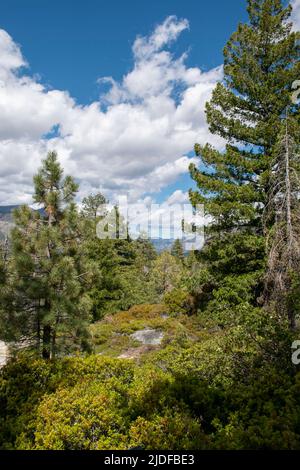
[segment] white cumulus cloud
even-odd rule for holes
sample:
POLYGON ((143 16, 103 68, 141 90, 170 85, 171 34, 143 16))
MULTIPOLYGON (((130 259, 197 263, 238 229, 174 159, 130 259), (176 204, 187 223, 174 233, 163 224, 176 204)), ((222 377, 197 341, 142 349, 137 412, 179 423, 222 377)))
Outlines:
POLYGON ((293 10, 292 14, 293 28, 294 30, 299 31, 300 29, 300 0, 292 0, 291 3, 293 10))
POLYGON ((0 31, 0 204, 31 202, 32 178, 48 150, 56 149, 67 173, 71 174, 79 180, 83 194, 101 189, 107 196, 126 194, 133 200, 158 192, 187 171, 191 159, 186 156, 196 142, 204 143, 208 140, 220 148, 222 144, 221 140, 210 135, 205 120, 204 107, 217 81, 222 80, 222 66, 204 73, 197 67, 187 67, 185 54, 176 58, 171 51, 172 44, 188 26, 187 20, 179 20, 171 15, 147 37, 138 37, 132 46, 133 58, 133 67, 118 83, 111 77, 100 78, 99 82, 110 83, 109 91, 99 96, 99 100, 85 106, 78 105, 68 92, 48 88, 35 77, 30 76, 26 69, 26 62, 19 47, 6 31, 0 31))

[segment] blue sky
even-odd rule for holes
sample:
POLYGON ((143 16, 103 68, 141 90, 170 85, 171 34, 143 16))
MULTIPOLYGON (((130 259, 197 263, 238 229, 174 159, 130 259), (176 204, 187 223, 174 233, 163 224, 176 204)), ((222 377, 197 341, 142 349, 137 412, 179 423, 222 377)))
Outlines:
MULTIPOLYGON (((200 163, 191 152, 195 143, 204 144, 208 141, 221 151, 225 142, 209 133, 205 117, 205 105, 218 81, 223 80, 222 49, 239 22, 247 21, 246 0, 159 0, 146 1, 56 0, 1 0, 0 36, 0 205, 32 202, 32 177, 49 150, 56 150, 66 172, 74 176, 80 184, 79 199, 92 192, 102 191, 111 201, 126 194, 130 201, 187 202, 187 192, 192 184, 188 172, 190 162, 200 163)), ((292 0, 296 7, 296 22, 300 24, 300 0, 292 0)))
POLYGON ((170 15, 188 19, 190 26, 189 31, 185 32, 174 47, 175 52, 189 51, 188 65, 196 65, 204 70, 219 65, 222 61, 222 49, 229 36, 235 29, 238 22, 246 20, 245 0, 215 0, 211 2, 203 0, 73 0, 1 0, 1 28, 5 29, 21 47, 33 73, 38 73, 45 82, 58 89, 66 89, 81 103, 87 103, 97 99, 99 91, 95 81, 101 76, 112 76, 117 79, 130 70, 132 63, 131 45, 137 35, 147 35, 156 24, 163 22, 166 17, 170 15))

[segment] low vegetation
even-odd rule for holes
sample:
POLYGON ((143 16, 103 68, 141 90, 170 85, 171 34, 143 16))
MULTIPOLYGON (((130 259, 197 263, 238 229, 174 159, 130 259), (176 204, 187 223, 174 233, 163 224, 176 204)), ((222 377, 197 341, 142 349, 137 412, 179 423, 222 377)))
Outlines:
POLYGON ((40 206, 37 212, 25 205, 14 211, 14 229, 0 246, 0 339, 10 344, 11 358, 0 373, 0 448, 42 450, 128 449, 132 448, 180 450, 190 449, 300 449, 300 370, 291 359, 291 346, 299 337, 300 288, 299 105, 291 101, 291 84, 300 77, 299 33, 293 31, 289 20, 291 9, 278 0, 248 0, 249 23, 239 25, 224 50, 224 81, 218 84, 207 107, 207 119, 211 132, 227 141, 226 149, 221 153, 208 144, 194 146, 201 165, 191 165, 190 173, 197 186, 190 193, 191 205, 204 204, 211 221, 203 250, 186 253, 179 239, 170 250, 157 253, 150 241, 131 237, 99 239, 96 228, 109 213, 116 218, 116 236, 127 229, 117 207, 103 215, 97 211, 105 201, 103 194, 93 194, 84 199, 79 209, 75 202, 78 188, 72 177, 65 177, 56 152, 49 152, 34 180, 34 201, 40 206))

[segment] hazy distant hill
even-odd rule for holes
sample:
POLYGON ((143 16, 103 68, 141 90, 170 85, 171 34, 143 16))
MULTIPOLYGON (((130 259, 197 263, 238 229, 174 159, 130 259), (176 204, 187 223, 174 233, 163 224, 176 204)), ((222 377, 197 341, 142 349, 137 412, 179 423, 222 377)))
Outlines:
POLYGON ((15 209, 16 209, 20 206, 14 205, 16 206, 0 206, 0 220, 6 219, 7 218, 11 220, 12 211, 15 209))
MULTIPOLYGON (((13 210, 19 207, 18 205, 10 205, 8 206, 0 206, 0 240, 5 238, 12 227, 12 221, 13 219, 12 214, 13 210)), ((158 238, 160 239, 153 239, 151 240, 155 248, 159 252, 166 250, 170 250, 175 240, 173 239, 164 239, 158 238)))
POLYGON ((175 240, 173 239, 164 239, 158 238, 160 239, 152 239, 151 241, 154 246, 158 252, 164 251, 166 250, 170 250, 175 240))
POLYGON ((0 206, 0 240, 5 239, 12 227, 12 211, 18 207, 18 205, 11 205, 9 206, 0 206))

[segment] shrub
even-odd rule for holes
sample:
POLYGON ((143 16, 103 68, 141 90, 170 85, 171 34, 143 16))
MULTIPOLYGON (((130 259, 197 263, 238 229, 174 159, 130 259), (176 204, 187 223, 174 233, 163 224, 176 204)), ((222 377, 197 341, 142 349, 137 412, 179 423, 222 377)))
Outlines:
POLYGON ((166 306, 169 313, 173 315, 176 314, 189 314, 193 313, 194 306, 193 304, 193 300, 189 293, 182 289, 174 289, 166 294, 165 293, 164 299, 164 303, 166 306))
POLYGON ((34 449, 64 450, 127 449, 127 438, 126 434, 127 422, 126 414, 127 410, 125 397, 121 394, 98 382, 87 382, 70 389, 61 389, 44 399, 37 409, 35 440, 34 449))
POLYGON ((140 446, 147 450, 155 449, 164 450, 185 450, 202 449, 206 448, 207 439, 201 430, 200 422, 196 419, 193 419, 189 414, 174 410, 167 409, 164 415, 154 415, 151 420, 140 417, 132 424, 130 430, 131 446, 140 446))

